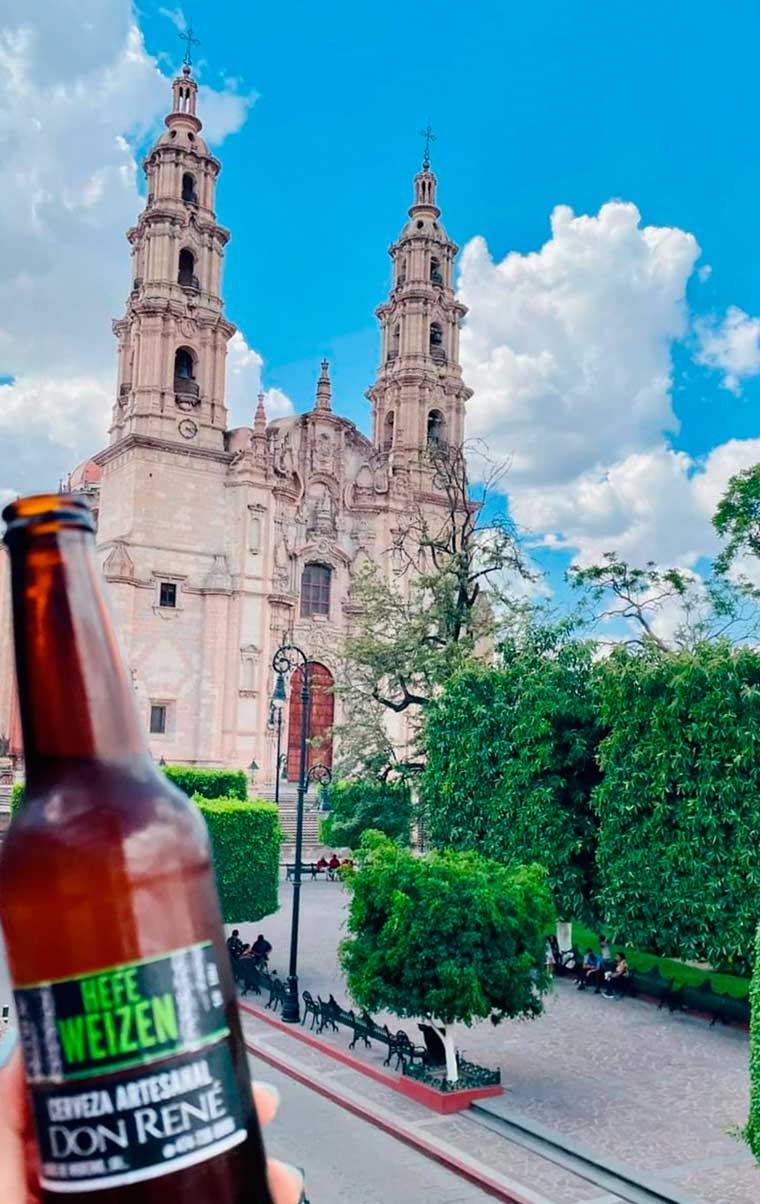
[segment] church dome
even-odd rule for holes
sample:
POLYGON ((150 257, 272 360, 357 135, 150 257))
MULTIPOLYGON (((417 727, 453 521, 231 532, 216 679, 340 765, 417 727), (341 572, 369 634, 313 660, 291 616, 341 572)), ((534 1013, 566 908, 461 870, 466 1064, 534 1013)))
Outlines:
POLYGON ((102 469, 94 460, 90 459, 82 462, 69 474, 68 487, 70 491, 83 490, 99 484, 102 476, 102 469))

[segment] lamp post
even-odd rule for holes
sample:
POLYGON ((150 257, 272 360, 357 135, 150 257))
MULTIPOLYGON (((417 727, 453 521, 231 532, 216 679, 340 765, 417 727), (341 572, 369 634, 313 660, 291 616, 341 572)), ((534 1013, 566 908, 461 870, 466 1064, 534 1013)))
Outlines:
POLYGON ((282 1020, 287 1023, 298 1023, 300 1019, 300 1006, 297 967, 300 903, 304 800, 308 786, 307 757, 310 699, 309 662, 305 653, 294 644, 285 644, 276 651, 272 662, 277 678, 271 702, 274 707, 282 710, 287 699, 284 676, 300 665, 302 671, 301 694, 301 722, 297 797, 295 863, 293 878, 293 894, 290 951, 288 978, 282 1008, 282 1020))
POLYGON ((275 805, 279 804, 280 777, 283 764, 283 755, 281 751, 282 728, 285 697, 284 677, 279 673, 275 688, 275 693, 271 701, 270 726, 276 728, 277 735, 275 781, 275 792, 274 799, 275 805), (281 684, 283 696, 281 700, 274 698, 281 684))

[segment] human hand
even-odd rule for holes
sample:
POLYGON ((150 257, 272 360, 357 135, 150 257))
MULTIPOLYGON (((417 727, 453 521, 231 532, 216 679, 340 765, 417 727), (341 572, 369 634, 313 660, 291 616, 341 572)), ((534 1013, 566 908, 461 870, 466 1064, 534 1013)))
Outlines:
MULTIPOLYGON (((4 1204, 41 1204, 37 1180, 37 1153, 24 1083, 21 1057, 14 1034, 8 1033, 0 1043, 0 1178, 0 1201, 4 1204)), ((302 1199, 303 1183, 301 1173, 271 1158, 268 1162, 268 1177, 273 1204, 297 1204, 302 1199)), ((277 1093, 262 1084, 255 1084, 254 1089, 254 1100, 260 1124, 264 1126, 274 1118, 278 1105, 277 1093)))

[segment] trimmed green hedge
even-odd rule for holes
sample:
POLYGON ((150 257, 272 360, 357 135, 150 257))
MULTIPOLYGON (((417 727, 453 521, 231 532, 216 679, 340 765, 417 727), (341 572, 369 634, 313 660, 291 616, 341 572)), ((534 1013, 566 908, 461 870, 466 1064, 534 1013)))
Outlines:
POLYGON ((573 641, 543 647, 538 637, 523 647, 503 647, 501 666, 493 668, 477 663, 453 676, 425 712, 426 766, 421 780, 427 837, 434 847, 475 851, 508 865, 536 862, 545 867, 559 916, 594 920, 598 886, 594 858, 597 822, 591 807, 591 791, 600 778, 595 755, 600 734, 592 689, 592 647, 573 641))
POLYGON ((600 910, 608 929, 622 933, 634 947, 685 960, 696 960, 743 975, 751 971, 760 897, 760 761, 757 742, 760 723, 760 656, 755 649, 718 642, 679 652, 618 650, 594 672, 601 719, 608 731, 598 750, 603 777, 591 796, 599 822, 597 857, 601 885, 600 910))
POLYGON ((25 798, 25 783, 17 783, 12 786, 10 798, 11 814, 11 818, 15 817, 25 798))
POLYGON ((218 890, 224 919, 228 923, 255 921, 278 910, 279 849, 282 837, 277 806, 260 800, 250 800, 243 802, 236 798, 205 799, 196 793, 193 801, 197 804, 205 820, 210 836, 218 890))
POLYGON ((196 794, 207 799, 234 798, 245 801, 248 795, 248 784, 245 772, 241 770, 231 770, 211 769, 174 765, 161 766, 163 772, 170 781, 191 798, 196 794))
POLYGON ((755 965, 750 991, 751 1013, 750 1042, 750 1111, 745 1133, 746 1139, 756 1159, 760 1162, 760 927, 756 934, 755 965))
POLYGON ((410 791, 404 783, 362 779, 339 781, 329 788, 330 813, 321 826, 321 840, 326 844, 357 849, 362 835, 366 830, 378 830, 399 844, 409 846, 411 838, 412 806, 410 791))

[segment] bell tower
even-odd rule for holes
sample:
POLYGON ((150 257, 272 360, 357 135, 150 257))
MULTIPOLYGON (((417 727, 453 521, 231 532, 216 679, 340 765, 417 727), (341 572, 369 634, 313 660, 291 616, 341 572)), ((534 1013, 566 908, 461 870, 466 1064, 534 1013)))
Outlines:
POLYGON ((147 201, 136 225, 127 235, 132 248, 133 280, 125 315, 112 324, 118 343, 118 383, 110 433, 112 446, 131 436, 144 436, 186 446, 222 451, 226 426, 225 385, 226 344, 236 329, 224 316, 221 289, 222 261, 230 233, 215 221, 215 190, 221 164, 210 152, 201 134, 202 123, 196 113, 198 89, 188 57, 172 87, 172 109, 165 119, 166 128, 143 163, 147 184, 147 201))
POLYGON ((456 299, 453 288, 453 267, 458 248, 449 238, 441 222, 436 196, 437 180, 430 166, 429 148, 433 133, 425 130, 426 148, 422 166, 414 179, 414 202, 409 210, 409 219, 389 251, 392 262, 392 285, 389 299, 376 310, 381 330, 381 361, 375 383, 367 394, 373 405, 373 441, 378 449, 393 453, 395 462, 416 460, 428 445, 460 446, 463 440, 465 403, 473 393, 463 382, 459 362, 459 327, 467 309, 456 299))

